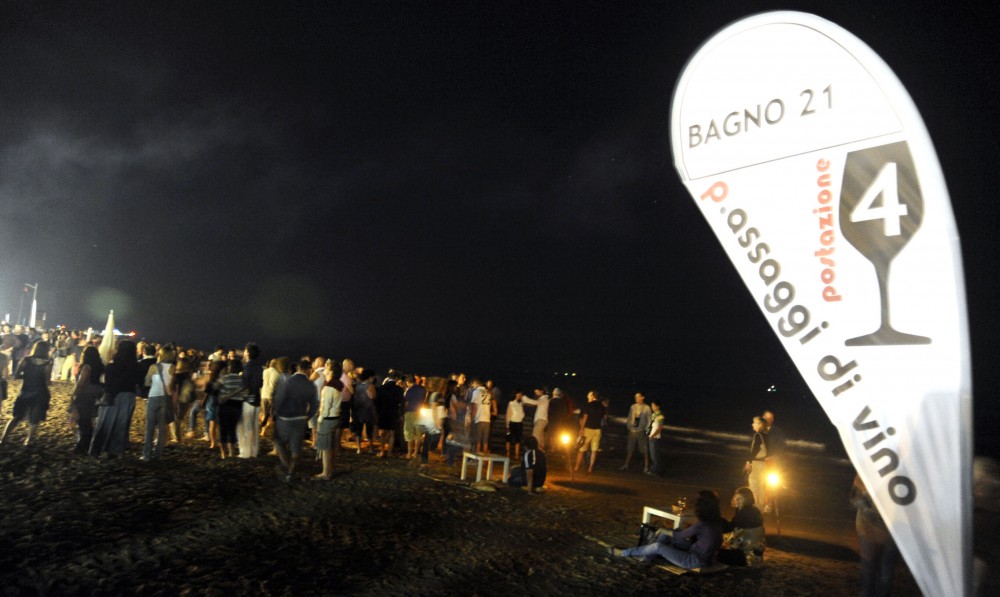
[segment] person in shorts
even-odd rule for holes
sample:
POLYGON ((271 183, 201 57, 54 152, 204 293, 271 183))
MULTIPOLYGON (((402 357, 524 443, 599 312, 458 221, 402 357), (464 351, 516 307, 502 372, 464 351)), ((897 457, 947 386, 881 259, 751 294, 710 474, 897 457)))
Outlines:
POLYGON ((274 413, 276 417, 275 430, 275 446, 282 466, 286 469, 285 481, 291 481, 299 458, 306 433, 307 421, 318 411, 319 403, 316 386, 309 379, 311 364, 309 360, 303 359, 299 364, 298 370, 286 383, 280 386, 274 400, 274 413))
POLYGON ((581 411, 580 434, 584 441, 580 447, 576 463, 575 470, 579 470, 583 460, 584 453, 590 450, 590 457, 588 473, 593 473, 601 438, 601 425, 606 413, 605 407, 596 391, 590 391, 588 395, 588 402, 581 411))
POLYGON ((406 390, 404 394, 404 438, 408 445, 407 460, 417 458, 420 441, 422 434, 418 419, 420 409, 424 404, 426 396, 426 391, 424 387, 417 385, 415 376, 409 374, 405 380, 406 390))

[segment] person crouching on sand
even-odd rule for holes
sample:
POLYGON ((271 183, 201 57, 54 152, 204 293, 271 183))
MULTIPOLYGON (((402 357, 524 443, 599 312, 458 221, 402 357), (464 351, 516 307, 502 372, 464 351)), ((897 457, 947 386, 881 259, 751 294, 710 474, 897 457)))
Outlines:
POLYGON ((547 474, 547 464, 546 455, 539 447, 537 438, 530 436, 524 439, 525 450, 521 460, 521 465, 512 470, 508 484, 515 487, 526 487, 529 493, 534 493, 543 489, 547 474))
POLYGON ((662 557, 675 565, 685 569, 701 568, 713 564, 722 543, 723 520, 721 515, 719 498, 712 490, 701 490, 695 505, 696 523, 686 529, 671 534, 667 533, 658 534, 654 542, 640 547, 624 549, 609 548, 610 555, 617 557, 643 557, 648 561, 653 561, 656 556, 662 557))

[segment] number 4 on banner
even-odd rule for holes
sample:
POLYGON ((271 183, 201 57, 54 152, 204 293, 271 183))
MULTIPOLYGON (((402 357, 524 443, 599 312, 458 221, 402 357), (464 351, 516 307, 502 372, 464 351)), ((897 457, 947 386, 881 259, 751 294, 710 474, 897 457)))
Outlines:
POLYGON ((858 222, 882 219, 884 222, 884 236, 898 236, 900 232, 900 218, 908 214, 906 205, 899 202, 897 178, 897 163, 891 162, 885 164, 878 173, 875 179, 862 196, 857 206, 851 214, 851 222, 858 222), (880 195, 882 199, 880 207, 874 204, 880 195))
MULTIPOLYGON (((889 286, 890 264, 916 233, 923 219, 923 200, 910 153, 905 141, 848 153, 842 186, 840 209, 842 235, 873 265, 879 286, 881 324, 873 333, 845 340, 847 346, 909 345, 931 343, 931 338, 898 331, 892 327, 890 313, 889 286), (875 205, 880 196, 881 204, 875 205)), ((902 300, 909 298, 904 294, 902 300)))

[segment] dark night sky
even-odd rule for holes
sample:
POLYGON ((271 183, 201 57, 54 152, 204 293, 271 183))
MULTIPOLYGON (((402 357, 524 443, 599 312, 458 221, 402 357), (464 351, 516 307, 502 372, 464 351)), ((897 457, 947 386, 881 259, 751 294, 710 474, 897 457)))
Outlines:
POLYGON ((978 415, 997 384, 996 256, 997 44, 994 14, 953 4, 793 2, 493 3, 318 2, 58 3, 7 1, 0 10, 0 311, 16 314, 22 282, 40 283, 39 303, 52 323, 102 326, 108 308, 115 307, 120 324, 146 336, 204 345, 256 340, 267 349, 351 355, 378 367, 566 370, 695 384, 707 379, 803 384, 674 172, 669 144, 670 95, 686 61, 714 32, 742 16, 776 8, 811 11, 852 31, 881 55, 908 88, 930 130, 948 183, 964 247, 978 415))

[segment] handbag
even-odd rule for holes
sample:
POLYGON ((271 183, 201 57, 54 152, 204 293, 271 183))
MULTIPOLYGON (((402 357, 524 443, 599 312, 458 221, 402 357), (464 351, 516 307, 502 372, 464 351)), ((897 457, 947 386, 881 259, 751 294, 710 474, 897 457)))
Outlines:
POLYGON ((639 537, 637 547, 639 547, 650 544, 654 541, 656 535, 657 529, 656 527, 647 523, 641 523, 640 526, 639 537))

